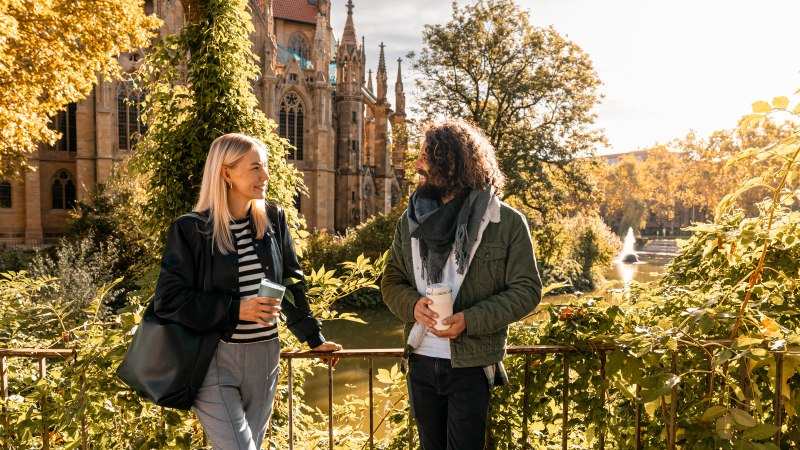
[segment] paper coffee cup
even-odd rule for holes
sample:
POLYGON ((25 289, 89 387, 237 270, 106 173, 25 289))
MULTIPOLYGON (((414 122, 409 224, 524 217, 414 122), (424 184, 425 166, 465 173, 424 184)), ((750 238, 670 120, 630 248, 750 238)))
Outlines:
POLYGON ((428 307, 438 314, 434 328, 441 331, 449 329, 451 325, 442 325, 441 322, 444 319, 453 315, 453 309, 452 290, 448 283, 439 283, 428 285, 426 289, 426 295, 433 303, 428 307))
MULTIPOLYGON (((259 288, 259 292, 258 296, 261 297, 275 298, 279 300, 282 300, 285 290, 284 286, 273 282, 267 279, 262 278, 259 288)), ((264 318, 265 322, 272 324, 276 323, 275 322, 275 318, 264 318)))

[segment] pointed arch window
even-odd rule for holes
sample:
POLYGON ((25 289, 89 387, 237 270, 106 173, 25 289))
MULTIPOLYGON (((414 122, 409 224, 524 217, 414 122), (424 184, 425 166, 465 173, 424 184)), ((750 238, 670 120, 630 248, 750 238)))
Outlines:
POLYGON ((288 93, 281 103, 279 117, 279 136, 287 139, 296 148, 289 150, 288 159, 293 160, 303 160, 304 140, 304 106, 301 100, 296 93, 288 93))
POLYGON ((0 183, 0 209, 6 209, 12 207, 12 193, 11 182, 3 180, 0 183))
POLYGON ((59 132, 61 136, 53 148, 55 151, 72 152, 77 152, 77 136, 76 117, 77 103, 71 103, 67 105, 66 110, 58 112, 55 117, 52 124, 52 128, 59 132))
POLYGON ((300 33, 294 33, 290 38, 288 45, 288 51, 299 57, 303 60, 308 60, 310 57, 309 45, 305 37, 300 33))
POLYGON ((76 186, 70 175, 65 170, 61 170, 55 176, 51 185, 52 201, 52 209, 73 209, 76 204, 76 186))
POLYGON ((142 105, 144 98, 144 91, 132 81, 119 82, 117 99, 118 107, 117 116, 118 148, 122 151, 128 151, 132 149, 137 139, 146 132, 147 128, 141 119, 142 105))

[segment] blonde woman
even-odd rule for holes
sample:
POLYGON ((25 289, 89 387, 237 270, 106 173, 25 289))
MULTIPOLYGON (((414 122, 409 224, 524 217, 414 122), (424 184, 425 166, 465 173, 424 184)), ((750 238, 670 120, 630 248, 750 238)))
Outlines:
POLYGON ((218 335, 220 339, 210 339, 206 353, 209 360, 198 365, 206 371, 195 374, 191 388, 197 390, 192 407, 216 450, 259 450, 261 446, 271 412, 278 379, 279 343, 274 320, 281 311, 291 332, 315 351, 333 351, 342 349, 340 345, 325 340, 318 322, 312 316, 306 299, 303 278, 283 210, 278 206, 264 200, 269 178, 267 170, 267 150, 262 142, 246 135, 233 133, 221 136, 212 143, 205 166, 199 199, 193 213, 182 216, 170 225, 154 301, 155 314, 200 331, 218 335), (293 296, 294 303, 257 296, 262 277, 278 283, 289 278, 295 282, 286 288, 293 296))

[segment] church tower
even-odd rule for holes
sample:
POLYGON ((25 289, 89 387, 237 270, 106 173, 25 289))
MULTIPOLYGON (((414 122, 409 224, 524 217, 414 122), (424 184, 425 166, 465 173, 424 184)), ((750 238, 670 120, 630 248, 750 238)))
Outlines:
POLYGON ((397 78, 395 85, 395 111, 391 117, 391 122, 393 131, 392 166, 394 174, 400 189, 392 192, 392 207, 405 192, 408 182, 404 180, 404 172, 405 156, 408 150, 408 139, 407 118, 405 110, 406 101, 402 79, 402 71, 401 69, 402 59, 398 58, 397 78))
POLYGON ((343 231, 362 222, 362 187, 360 181, 360 170, 363 166, 362 138, 364 107, 362 92, 364 69, 364 53, 357 39, 353 18, 353 0, 348 0, 346 24, 336 57, 337 68, 335 94, 336 122, 336 178, 335 187, 337 203, 336 205, 334 225, 337 231, 343 231))
POLYGON ((394 177, 391 161, 391 130, 389 120, 391 108, 387 99, 388 83, 385 55, 385 45, 381 42, 380 47, 378 70, 376 74, 376 103, 373 108, 374 118, 374 171, 372 175, 374 179, 374 201, 369 203, 370 209, 369 214, 382 211, 388 211, 391 207, 392 182, 394 177))

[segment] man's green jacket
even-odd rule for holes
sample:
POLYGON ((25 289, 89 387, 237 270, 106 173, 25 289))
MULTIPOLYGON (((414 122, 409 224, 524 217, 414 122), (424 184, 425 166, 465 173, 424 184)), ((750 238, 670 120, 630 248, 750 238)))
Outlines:
MULTIPOLYGON (((450 342, 452 368, 487 366, 502 360, 505 355, 508 325, 523 318, 534 310, 541 298, 541 284, 528 228, 523 215, 504 203, 500 203, 500 222, 490 222, 486 227, 454 303, 454 313, 463 312, 467 323, 466 331, 450 342)), ((414 324, 414 305, 420 298, 414 275, 412 252, 412 243, 406 210, 399 219, 381 285, 383 299, 393 313, 405 322, 404 342, 408 340, 408 335, 414 324)))

